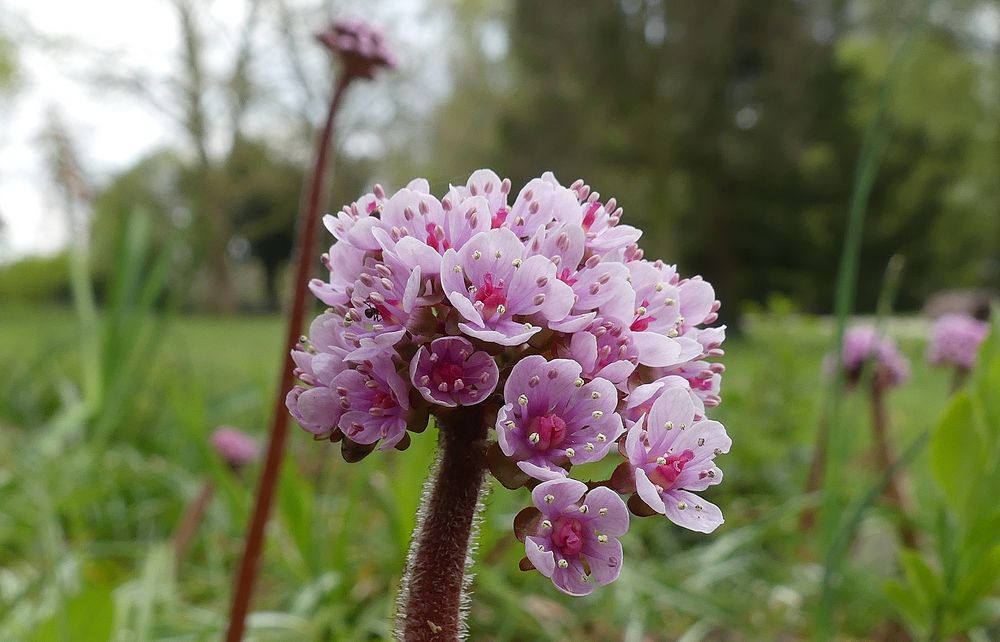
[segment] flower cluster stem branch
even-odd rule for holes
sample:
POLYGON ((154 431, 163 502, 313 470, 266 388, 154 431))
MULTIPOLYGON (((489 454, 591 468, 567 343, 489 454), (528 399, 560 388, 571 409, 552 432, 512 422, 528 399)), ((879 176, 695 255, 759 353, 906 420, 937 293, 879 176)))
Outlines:
MULTIPOLYGON (((885 386, 876 375, 871 382, 871 398, 872 424, 875 450, 875 454, 880 470, 887 472, 894 469, 894 461, 889 440, 888 414, 885 404, 885 386)), ((899 533, 901 541, 909 548, 916 548, 918 544, 916 534, 909 523, 906 508, 906 503, 897 473, 888 478, 885 490, 885 495, 888 500, 899 512, 899 533)))
MULTIPOLYGON (((819 490, 823 481, 827 456, 827 447, 829 439, 829 419, 826 413, 821 413, 818 426, 816 444, 810 466, 804 491, 806 495, 811 495, 819 490)), ((799 519, 799 530, 804 533, 809 532, 812 528, 816 519, 816 507, 811 504, 804 509, 799 519)))
POLYGON ((474 533, 474 526, 486 473, 487 423, 481 405, 457 409, 440 422, 439 459, 432 485, 422 501, 420 522, 415 532, 411 555, 402 584, 403 590, 401 607, 397 622, 397 630, 407 642, 430 640, 459 640, 462 629, 461 613, 466 585, 466 574, 474 533))
POLYGON ((275 392, 269 438, 265 461, 257 488, 254 506, 236 579, 228 629, 226 638, 227 642, 237 642, 242 639, 263 545, 265 528, 268 520, 279 475, 287 438, 289 416, 284 403, 285 394, 292 384, 294 365, 290 354, 299 339, 307 306, 307 285, 314 262, 315 234, 319 221, 319 213, 325 201, 329 153, 334 127, 334 119, 352 76, 345 74, 338 77, 332 95, 324 126, 317 138, 315 161, 310 177, 304 211, 300 214, 297 247, 296 271, 292 289, 293 299, 290 307, 280 380, 275 392))
POLYGON ((968 377, 969 371, 968 369, 956 366, 954 369, 951 385, 951 394, 957 394, 964 386, 968 377))
POLYGON ((179 564, 183 559, 190 544, 196 532, 202 521, 216 489, 210 481, 205 481, 196 497, 188 506, 172 537, 172 543, 174 551, 175 562, 179 564))

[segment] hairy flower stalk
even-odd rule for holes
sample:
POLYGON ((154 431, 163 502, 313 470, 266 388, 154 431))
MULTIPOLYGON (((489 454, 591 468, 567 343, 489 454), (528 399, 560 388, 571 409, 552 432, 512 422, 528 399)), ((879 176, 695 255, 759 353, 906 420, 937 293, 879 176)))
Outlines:
POLYGON ((405 640, 452 640, 461 638, 475 527, 487 470, 507 489, 531 491, 531 504, 514 519, 513 532, 526 548, 521 570, 536 570, 564 594, 585 595, 617 579, 624 562, 621 539, 628 532, 629 512, 641 517, 659 515, 684 528, 709 534, 723 523, 722 510, 701 495, 723 480, 715 459, 729 451, 731 442, 722 425, 705 417, 720 401, 724 327, 713 327, 719 307, 712 286, 699 277, 682 278, 672 264, 644 260, 637 229, 621 223, 622 209, 613 198, 604 200, 580 179, 566 188, 548 171, 513 193, 511 182, 484 168, 439 199, 421 178, 389 195, 380 185, 323 222, 337 240, 323 259, 330 278, 310 282, 310 290, 328 306, 292 353, 298 384, 288 392, 285 404, 298 423, 316 438, 338 443, 344 460, 356 461, 378 450, 405 449, 433 416, 439 429, 439 461, 427 484, 400 593, 396 635, 405 640), (584 482, 572 478, 575 466, 610 458, 619 461, 610 479, 584 482))
POLYGON ((458 639, 463 635, 466 592, 470 579, 467 569, 472 563, 477 514, 480 510, 487 469, 486 457, 488 425, 481 406, 456 410, 440 420, 439 455, 423 497, 409 557, 401 586, 395 633, 400 640, 439 640, 458 639))
POLYGON ((334 120, 346 89, 357 78, 372 78, 379 68, 395 66, 395 59, 384 43, 380 32, 361 22, 335 22, 328 30, 317 34, 317 40, 340 59, 342 71, 335 81, 324 125, 317 137, 314 167, 309 178, 307 197, 299 217, 296 269, 286 337, 287 350, 275 401, 264 466, 256 493, 254 506, 236 579, 226 642, 237 642, 242 639, 262 549, 265 529, 271 509, 287 439, 288 414, 284 411, 284 393, 292 384, 293 361, 291 351, 298 341, 308 303, 305 285, 313 268, 313 251, 320 210, 324 203, 331 143, 333 136, 334 120))

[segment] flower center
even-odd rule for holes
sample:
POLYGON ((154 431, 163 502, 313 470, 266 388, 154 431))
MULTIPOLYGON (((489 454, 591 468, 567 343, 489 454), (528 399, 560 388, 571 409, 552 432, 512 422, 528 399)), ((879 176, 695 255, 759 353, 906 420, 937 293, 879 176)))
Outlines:
POLYGON ((565 440, 566 434, 566 423, 558 416, 554 414, 533 418, 529 424, 529 440, 537 450, 548 450, 549 448, 557 446, 565 440))
POLYGON ((665 489, 672 486, 683 470, 686 464, 693 460, 695 454, 690 450, 685 450, 679 454, 667 456, 665 463, 658 465, 650 476, 655 483, 665 489))
POLYGON ((454 385, 457 379, 461 379, 464 373, 464 369, 461 365, 454 363, 442 363, 435 366, 431 374, 432 381, 436 389, 441 383, 445 383, 450 390, 454 385))
POLYGON ((505 289, 503 280, 501 279, 494 283, 492 274, 487 273, 483 278, 483 283, 477 290, 474 297, 476 302, 481 302, 483 306, 481 313, 484 318, 490 317, 497 311, 500 306, 504 306, 506 302, 505 289))
POLYGON ((493 215, 491 221, 491 228, 494 229, 500 228, 505 222, 508 214, 508 211, 506 207, 500 207, 493 215))
POLYGON ((695 390, 708 391, 712 389, 713 382, 711 378, 702 378, 698 376, 691 377, 686 377, 692 389, 695 390))
POLYGON ((582 224, 585 231, 589 231, 590 228, 596 220, 597 213, 603 206, 597 202, 593 202, 590 206, 585 214, 582 224))
MULTIPOLYGON (((630 331, 641 332, 646 331, 651 323, 657 318, 647 315, 637 316, 630 327, 630 331)), ((649 307, 650 303, 647 299, 644 299, 641 304, 640 309, 644 310, 649 307)))
POLYGON ((425 226, 425 230, 427 233, 425 243, 436 251, 442 253, 451 247, 447 239, 441 237, 439 239, 438 228, 434 223, 429 223, 425 226))
POLYGON ((557 276, 558 279, 563 282, 570 286, 572 286, 576 283, 578 279, 572 277, 572 273, 571 269, 567 267, 562 270, 557 276))
POLYGON ((371 402, 372 406, 384 409, 390 409, 396 406, 394 399, 389 393, 381 390, 378 390, 373 394, 371 402))
POLYGON ((557 549, 566 557, 571 557, 579 555, 583 547, 583 540, 581 536, 583 532, 583 526, 579 520, 572 518, 563 516, 558 519, 553 526, 552 542, 557 549))

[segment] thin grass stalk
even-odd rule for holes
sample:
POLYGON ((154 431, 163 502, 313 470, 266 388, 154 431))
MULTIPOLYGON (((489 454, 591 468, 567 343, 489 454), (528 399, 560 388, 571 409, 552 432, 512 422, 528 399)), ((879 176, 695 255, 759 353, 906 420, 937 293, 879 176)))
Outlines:
POLYGON ((314 261, 315 233, 318 226, 320 209, 325 202, 325 189, 335 117, 352 76, 344 74, 335 83, 324 126, 318 136, 314 165, 310 177, 305 209, 300 215, 297 245, 296 271, 292 289, 293 299, 290 308, 279 382, 275 392, 267 452, 256 492, 254 506, 236 579, 226 642, 237 642, 242 639, 263 545, 265 528, 271 511, 287 439, 289 417, 284 404, 285 394, 293 382, 293 363, 291 352, 299 339, 308 302, 307 287, 314 261))
POLYGON ((827 552, 821 594, 814 622, 817 640, 827 640, 831 638, 834 607, 833 578, 839 569, 843 552, 835 545, 843 502, 841 495, 844 487, 843 471, 850 442, 848 431, 833 431, 830 426, 839 423, 840 400, 845 386, 841 347, 848 319, 853 309, 859 270, 860 249, 868 203, 890 135, 888 108, 892 90, 924 20, 923 13, 911 28, 906 41, 895 52, 879 88, 876 113, 868 123, 864 132, 850 201, 844 246, 839 266, 835 294, 835 329, 833 352, 836 356, 836 376, 824 404, 825 421, 821 421, 816 450, 823 456, 818 465, 824 470, 819 518, 821 547, 827 552))

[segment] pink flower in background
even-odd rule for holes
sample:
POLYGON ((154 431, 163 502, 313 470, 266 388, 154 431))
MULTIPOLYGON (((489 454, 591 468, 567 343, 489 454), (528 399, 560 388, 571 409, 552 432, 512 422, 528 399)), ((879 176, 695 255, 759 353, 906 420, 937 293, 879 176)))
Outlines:
POLYGON ((423 431, 431 414, 443 430, 477 408, 497 440, 489 447, 491 471, 510 489, 539 483, 532 497, 544 517, 529 536, 528 561, 564 591, 579 596, 617 578, 622 558, 618 538, 628 528, 627 508, 615 491, 636 493, 635 506, 644 504, 688 529, 709 532, 723 522, 719 508, 693 495, 722 480, 713 458, 730 448, 724 428, 704 415, 720 402, 725 326, 714 326, 720 305, 710 284, 700 277, 683 278, 674 265, 643 259, 639 229, 620 224, 623 213, 615 198, 605 200, 581 180, 565 188, 548 172, 514 192, 511 182, 484 168, 436 198, 425 179, 416 179, 389 196, 380 186, 323 221, 337 241, 322 260, 330 276, 312 281, 309 289, 328 306, 293 353, 298 384, 287 395, 288 412, 311 434, 341 442, 344 458, 354 462, 376 448, 407 447, 407 430, 423 431), (616 458, 627 479, 590 480, 592 489, 572 479, 577 465, 616 458))
POLYGON ((558 589, 570 595, 586 595, 592 592, 595 585, 604 585, 616 580, 620 573, 623 558, 622 547, 618 538, 627 532, 629 524, 628 512, 620 497, 613 491, 602 486, 588 492, 586 484, 572 479, 556 479, 539 484, 532 492, 532 502, 541 514, 535 532, 525 538, 526 555, 536 569, 551 580, 558 589))
POLYGON ((941 316, 933 325, 926 358, 933 365, 950 365, 970 371, 976 364, 979 347, 988 335, 989 327, 987 323, 966 315, 958 314, 949 314, 941 316))
POLYGON ((397 64, 396 57, 387 45, 381 30, 371 24, 358 20, 339 20, 323 31, 315 35, 318 41, 340 57, 345 67, 345 72, 349 75, 364 78, 372 78, 379 68, 394 68, 397 64))
POLYGON ((232 468, 237 470, 255 461, 259 455, 259 447, 255 439, 235 428, 227 426, 221 426, 214 431, 211 437, 211 443, 216 451, 232 468))
MULTIPOLYGON (((909 378, 909 360, 900 353, 894 341, 877 333, 874 328, 863 326, 849 328, 845 333, 842 344, 841 361, 849 383, 853 385, 857 383, 866 364, 870 363, 880 383, 890 387, 899 386, 909 378)), ((836 362, 831 356, 827 358, 827 368, 831 369, 836 362)))

